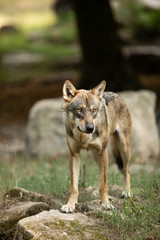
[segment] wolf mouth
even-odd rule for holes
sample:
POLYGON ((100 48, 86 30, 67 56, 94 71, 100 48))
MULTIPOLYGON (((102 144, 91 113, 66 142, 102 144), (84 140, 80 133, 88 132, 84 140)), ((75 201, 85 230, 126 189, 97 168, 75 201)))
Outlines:
POLYGON ((92 131, 85 131, 85 132, 80 129, 78 125, 77 129, 81 132, 86 134, 90 134, 94 132, 92 131))
POLYGON ((83 132, 79 127, 79 125, 77 128, 80 132, 85 133, 87 132, 83 132))

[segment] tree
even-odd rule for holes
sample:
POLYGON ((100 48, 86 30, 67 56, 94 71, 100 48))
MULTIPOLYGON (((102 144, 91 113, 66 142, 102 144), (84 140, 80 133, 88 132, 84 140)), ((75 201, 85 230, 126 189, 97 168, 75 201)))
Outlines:
POLYGON ((73 8, 76 16, 80 43, 82 48, 83 58, 83 67, 79 87, 82 88, 91 88, 95 85, 102 80, 106 80, 108 88, 113 91, 118 91, 130 89, 137 89, 141 87, 141 86, 134 71, 132 69, 128 62, 124 57, 122 53, 121 46, 121 42, 117 34, 117 25, 114 19, 112 11, 109 0, 103 0, 99 1, 93 0, 58 0, 54 8, 60 13, 65 11, 71 7, 73 8))
POLYGON ((85 1, 81 0, 72 0, 73 6, 76 16, 78 28, 80 42, 82 47, 83 55, 83 69, 79 88, 90 88, 97 84, 100 80, 106 80, 108 84, 108 87, 110 90, 117 91, 128 89, 136 89, 140 87, 140 85, 135 74, 122 54, 120 41, 117 34, 117 26, 114 20, 109 0, 100 0, 102 1, 90 0, 85 1))

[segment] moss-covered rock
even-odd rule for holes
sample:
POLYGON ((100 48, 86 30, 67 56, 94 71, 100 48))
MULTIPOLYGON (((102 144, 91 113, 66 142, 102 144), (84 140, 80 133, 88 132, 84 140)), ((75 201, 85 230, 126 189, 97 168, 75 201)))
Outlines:
POLYGON ((104 236, 100 227, 94 220, 81 213, 65 214, 62 213, 57 210, 51 210, 49 211, 45 211, 38 214, 34 216, 25 218, 18 222, 15 237, 16 240, 30 240, 32 239, 37 240, 42 239, 40 240, 61 239, 107 239, 107 236, 104 236))
POLYGON ((14 201, 13 205, 6 209, 0 211, 0 235, 8 233, 12 231, 19 220, 28 216, 31 216, 45 210, 49 210, 50 208, 47 204, 40 202, 19 202, 15 203, 14 201))

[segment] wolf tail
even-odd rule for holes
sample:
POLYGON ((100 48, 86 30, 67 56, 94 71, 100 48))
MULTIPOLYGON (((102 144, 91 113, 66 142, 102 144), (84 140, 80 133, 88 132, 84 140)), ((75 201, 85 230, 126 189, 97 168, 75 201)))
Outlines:
POLYGON ((116 156, 115 156, 117 167, 118 165, 119 170, 121 170, 122 172, 123 168, 123 163, 120 153, 116 156))
POLYGON ((123 168, 123 162, 119 149, 117 143, 118 137, 116 134, 111 137, 111 142, 110 146, 112 151, 112 153, 116 161, 116 163, 120 171, 121 170, 122 172, 123 168))

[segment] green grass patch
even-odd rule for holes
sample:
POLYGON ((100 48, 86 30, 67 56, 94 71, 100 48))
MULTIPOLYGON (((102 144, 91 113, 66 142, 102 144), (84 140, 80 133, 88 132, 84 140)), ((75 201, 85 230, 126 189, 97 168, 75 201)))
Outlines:
POLYGON ((98 216, 103 222, 107 227, 113 229, 114 232, 119 234, 122 237, 119 239, 134 239, 138 240, 147 239, 159 239, 160 235, 160 194, 159 196, 160 188, 160 172, 155 173, 150 175, 146 172, 142 172, 138 178, 133 178, 132 182, 133 188, 138 187, 141 189, 139 196, 134 195, 133 198, 127 199, 124 200, 122 208, 120 210, 112 211, 112 216, 105 214, 98 213, 98 216))

